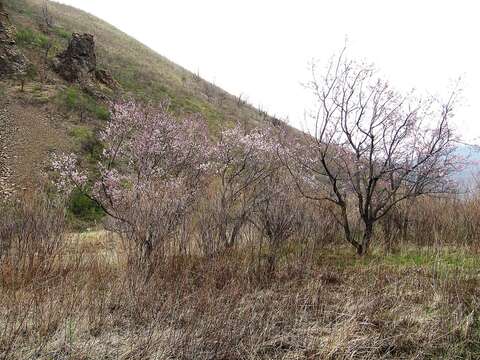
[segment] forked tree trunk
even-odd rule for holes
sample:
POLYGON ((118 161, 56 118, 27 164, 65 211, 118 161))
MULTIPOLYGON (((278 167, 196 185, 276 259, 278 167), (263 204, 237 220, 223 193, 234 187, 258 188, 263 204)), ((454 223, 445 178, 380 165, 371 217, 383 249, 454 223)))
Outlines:
POLYGON ((229 238, 227 244, 226 244, 228 248, 233 247, 239 234, 240 230, 244 223, 244 222, 243 218, 236 222, 233 228, 229 238))
POLYGON ((368 251, 372 237, 373 233, 373 223, 369 222, 365 223, 365 228, 363 236, 361 243, 358 244, 357 249, 357 255, 362 256, 364 256, 368 251))
POLYGON ((369 249, 372 237, 373 237, 373 223, 369 223, 365 225, 365 229, 361 241, 357 241, 351 231, 348 224, 343 225, 345 237, 348 242, 355 248, 358 256, 362 256, 366 255, 369 249))

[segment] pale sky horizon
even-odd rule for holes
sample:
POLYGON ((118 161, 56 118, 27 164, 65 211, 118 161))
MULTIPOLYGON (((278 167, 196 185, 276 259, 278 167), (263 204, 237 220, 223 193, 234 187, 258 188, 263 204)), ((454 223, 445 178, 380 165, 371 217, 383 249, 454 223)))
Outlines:
POLYGON ((140 41, 162 55, 235 95, 244 94, 252 105, 263 108, 273 115, 288 119, 291 125, 301 128, 305 126, 303 113, 310 107, 308 93, 300 84, 309 80, 308 64, 313 58, 323 63, 342 48, 347 37, 350 57, 364 59, 375 64, 392 84, 401 90, 417 89, 421 93, 446 95, 456 79, 462 76, 463 102, 456 112, 455 125, 465 141, 480 143, 480 103, 477 98, 480 93, 480 49, 475 44, 480 33, 479 10, 475 1, 463 0, 433 0, 392 2, 381 0, 368 0, 361 2, 353 0, 325 1, 304 0, 290 1, 266 1, 244 0, 241 4, 223 0, 172 0, 162 1, 136 0, 133 7, 131 1, 113 0, 59 0, 59 2, 77 7, 103 19, 140 41))

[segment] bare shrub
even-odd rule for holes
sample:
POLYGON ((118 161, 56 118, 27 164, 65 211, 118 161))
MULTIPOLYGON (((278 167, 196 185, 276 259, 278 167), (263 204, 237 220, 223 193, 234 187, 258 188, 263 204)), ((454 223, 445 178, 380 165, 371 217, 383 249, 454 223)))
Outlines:
POLYGON ((55 205, 49 201, 40 197, 33 197, 6 205, 1 209, 2 215, 0 222, 0 269, 3 282, 12 284, 27 283, 49 275, 58 265, 58 258, 64 242, 66 230, 65 210, 61 206, 55 205))
POLYGON ((420 246, 475 246, 478 238, 478 230, 480 226, 480 202, 477 195, 462 199, 453 196, 441 198, 426 198, 418 199, 409 206, 409 218, 405 229, 406 235, 406 240, 410 243, 420 246))
MULTIPOLYGON (((440 247, 413 253, 404 250, 398 255, 375 254, 372 258, 357 259, 346 247, 328 245, 328 239, 342 229, 326 227, 298 230, 308 235, 292 232, 288 240, 282 240, 282 260, 275 263, 275 277, 252 273, 251 264, 263 254, 256 251, 259 238, 257 228, 247 222, 241 234, 251 241, 211 256, 179 251, 163 259, 147 283, 144 272, 129 266, 116 239, 100 239, 94 234, 79 235, 65 247, 59 247, 62 271, 39 277, 28 286, 21 286, 24 277, 18 276, 16 287, 10 282, 0 282, 0 356, 7 359, 26 358, 117 358, 120 353, 123 358, 227 358, 231 359, 338 358, 376 359, 422 358, 439 354, 445 357, 476 358, 478 342, 478 272, 471 264, 480 264, 467 248, 462 259, 440 247), (309 238, 307 242, 326 242, 325 246, 307 248, 307 255, 295 250, 299 237, 309 238), (448 263, 453 258, 456 263, 453 267, 448 263)), ((324 215, 310 221, 306 215, 299 215, 310 224, 328 224, 328 210, 324 215)), ((319 204, 306 202, 305 214, 317 215, 324 210, 307 208, 319 204)), ((296 209, 294 196, 285 208, 296 209)), ((456 216, 464 212, 473 210, 460 206, 456 216)), ((204 232, 210 237, 212 227, 206 225, 204 232)), ((285 211, 276 208, 269 218, 285 211)), ((447 216, 436 219, 438 224, 446 220, 447 216)), ((449 230, 453 222, 444 222, 449 230)), ((432 213, 425 212, 425 220, 432 213)), ((272 196, 272 205, 278 200, 272 196)), ((23 211, 27 218, 31 212, 23 211)))
POLYGON ((213 200, 217 211, 218 227, 218 235, 220 240, 225 246, 230 247, 234 245, 239 234, 255 207, 259 198, 262 185, 279 166, 277 159, 277 137, 271 129, 255 129, 249 132, 238 125, 234 128, 224 131, 221 136, 220 140, 213 149, 212 158, 218 180, 217 197, 213 200))
POLYGON ((267 257, 267 274, 272 274, 275 270, 275 266, 282 248, 286 243, 302 226, 303 216, 305 212, 305 205, 296 192, 295 185, 289 181, 285 173, 277 170, 262 182, 259 198, 256 205, 250 220, 256 226, 259 231, 261 236, 267 239, 269 250, 267 257))
POLYGON ((205 256, 210 257, 218 253, 223 248, 223 244, 219 241, 219 230, 218 207, 209 199, 214 199, 214 194, 210 193, 207 199, 202 199, 198 209, 196 222, 197 240, 198 247, 201 253, 205 256))

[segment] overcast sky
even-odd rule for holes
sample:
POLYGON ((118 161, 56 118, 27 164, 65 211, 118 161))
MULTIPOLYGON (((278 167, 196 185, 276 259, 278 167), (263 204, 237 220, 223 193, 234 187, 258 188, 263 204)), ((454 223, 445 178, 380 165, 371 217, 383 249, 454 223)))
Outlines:
POLYGON ((456 121, 458 129, 465 139, 469 140, 480 137, 480 49, 478 37, 480 33, 479 9, 475 0, 408 0, 398 1, 374 0, 294 0, 287 1, 247 0, 240 1, 222 0, 128 0, 61 0, 61 2, 83 9, 105 20, 131 35, 166 57, 236 95, 245 94, 253 105, 261 106, 272 114, 289 118, 291 124, 300 127, 304 126, 303 115, 308 105, 308 96, 300 84, 308 80, 307 64, 313 58, 326 63, 332 54, 339 51, 348 37, 349 55, 373 62, 392 83, 401 89, 415 88, 429 94, 445 94, 455 79, 462 75, 464 88, 462 108, 457 111, 456 121))

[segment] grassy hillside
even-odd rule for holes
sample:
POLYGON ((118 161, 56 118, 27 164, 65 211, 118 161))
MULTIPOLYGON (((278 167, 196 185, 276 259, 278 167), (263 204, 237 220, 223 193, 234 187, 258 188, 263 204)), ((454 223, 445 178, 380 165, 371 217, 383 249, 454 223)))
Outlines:
MULTIPOLYGON (((54 42, 56 49, 64 47, 71 32, 85 32, 94 34, 96 39, 98 60, 101 67, 108 69, 120 83, 124 90, 131 93, 137 97, 157 101, 167 98, 171 100, 173 109, 182 112, 202 113, 214 127, 225 121, 239 120, 253 123, 262 121, 265 117, 263 113, 248 105, 243 103, 233 96, 168 60, 134 39, 107 23, 87 13, 72 7, 52 2, 47 5, 55 25, 52 33, 48 35, 54 42)), ((27 31, 39 32, 39 26, 42 22, 42 8, 43 0, 6 0, 5 4, 12 17, 13 21, 21 33, 27 31)), ((39 34, 41 44, 43 34, 39 34)))
POLYGON ((18 78, 0 80, 0 110, 1 116, 0 141, 0 195, 34 188, 38 185, 50 152, 56 150, 81 152, 87 159, 94 160, 98 149, 94 135, 108 117, 107 100, 119 96, 127 96, 150 102, 169 101, 171 110, 179 115, 202 114, 208 122, 212 134, 218 133, 219 129, 238 121, 250 126, 257 126, 268 119, 268 115, 161 56, 131 37, 105 22, 89 14, 74 8, 53 2, 48 2, 48 11, 54 26, 46 27, 43 13, 44 0, 2 0, 16 31, 15 40, 19 49, 31 63, 28 78, 22 91, 18 78), (95 88, 92 94, 77 84, 69 84, 52 71, 51 64, 53 58, 65 49, 73 32, 92 33, 95 37, 98 68, 108 70, 120 84, 120 90, 114 92, 104 87, 95 88))

